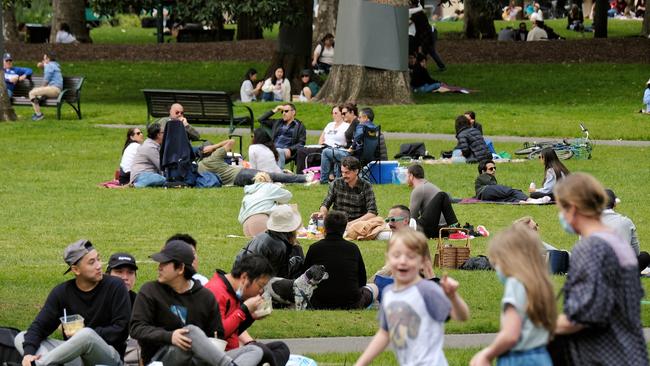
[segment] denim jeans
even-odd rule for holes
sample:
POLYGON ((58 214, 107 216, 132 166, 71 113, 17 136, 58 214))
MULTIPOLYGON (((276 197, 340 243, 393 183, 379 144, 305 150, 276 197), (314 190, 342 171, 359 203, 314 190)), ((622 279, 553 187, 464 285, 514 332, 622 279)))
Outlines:
POLYGON ((153 187, 159 187, 164 186, 166 182, 166 178, 159 174, 151 172, 141 172, 137 176, 133 182, 134 187, 138 188, 153 187))
POLYGON ((284 168, 286 164, 286 152, 290 149, 286 148, 276 148, 276 149, 278 153, 278 162, 277 162, 280 169, 284 169, 284 168))
MULTIPOLYGON (((271 178, 273 182, 286 183, 307 183, 307 176, 299 174, 271 173, 268 173, 271 178)), ((260 170, 243 168, 236 176, 233 183, 236 186, 244 186, 249 185, 254 183, 253 179, 256 174, 260 172, 260 170)))
POLYGON ((173 345, 167 345, 161 348, 153 357, 152 361, 159 361, 166 365, 189 365, 193 364, 200 365, 212 365, 227 366, 231 365, 233 361, 239 366, 256 366, 262 358, 263 353, 261 348, 254 346, 246 346, 237 348, 227 352, 221 351, 212 345, 205 333, 199 328, 193 325, 189 325, 184 327, 190 331, 185 335, 192 340, 192 347, 190 351, 185 351, 173 345))
POLYGON ((521 365, 534 366, 552 366, 553 364, 545 346, 541 346, 533 349, 522 351, 509 352, 501 356, 497 360, 497 366, 517 366, 521 365))
MULTIPOLYGON (((113 347, 109 345, 91 328, 83 328, 66 341, 51 339, 44 340, 37 351, 36 355, 41 355, 40 359, 36 361, 36 365, 40 365, 63 364, 67 366, 94 365, 118 366, 123 365, 118 352, 113 347)), ((16 348, 20 354, 24 356, 23 344, 25 332, 21 332, 16 337, 14 341, 16 348)))
POLYGON ((271 101, 269 102, 276 101, 282 101, 282 98, 276 98, 274 93, 272 92, 263 92, 261 97, 262 101, 271 101))
POLYGON ((321 157, 321 173, 320 182, 324 184, 328 183, 330 174, 333 168, 335 177, 341 177, 340 163, 343 158, 350 155, 349 151, 339 148, 326 147, 322 152, 321 157))
POLYGON ((429 93, 440 88, 441 84, 442 83, 434 83, 430 84, 426 84, 417 88, 416 88, 413 90, 417 93, 429 93))

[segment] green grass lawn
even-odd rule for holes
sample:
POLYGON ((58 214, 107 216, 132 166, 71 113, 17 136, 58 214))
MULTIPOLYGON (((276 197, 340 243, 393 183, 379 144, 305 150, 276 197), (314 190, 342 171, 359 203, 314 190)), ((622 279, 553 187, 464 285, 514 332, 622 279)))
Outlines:
MULTIPOLYGON (((647 76, 647 65, 633 64, 543 64, 539 65, 521 64, 478 65, 456 64, 448 66, 448 71, 443 74, 432 72, 433 76, 453 85, 460 85, 480 91, 473 94, 433 94, 416 96, 414 105, 394 105, 374 106, 377 122, 381 124, 384 131, 400 131, 442 133, 453 133, 454 117, 467 110, 475 110, 488 135, 547 136, 567 137, 579 135, 578 122, 585 122, 595 139, 650 140, 650 129, 646 128, 649 117, 638 113, 647 76)), ((62 62, 64 75, 82 75, 87 78, 82 91, 82 112, 87 123, 142 124, 146 123, 146 107, 141 88, 205 90, 226 90, 238 97, 240 84, 244 73, 251 66, 263 73, 268 64, 257 62, 187 62, 181 63, 131 62, 62 62)), ((297 117, 306 123, 308 129, 322 129, 329 120, 329 107, 320 103, 299 104, 297 117)), ((258 116, 275 105, 268 103, 250 103, 255 115, 258 116)), ((33 110, 19 106, 16 110, 21 121, 29 120, 33 110)), ((63 110, 63 119, 71 121, 77 117, 67 105, 63 110)), ((46 120, 55 119, 55 110, 45 109, 46 120)), ((16 61, 17 65, 31 66, 29 62, 16 61)))
MULTIPOLYGON (((92 240, 105 260, 114 251, 129 250, 140 262, 138 285, 155 278, 156 266, 147 257, 159 249, 167 237, 176 232, 189 232, 199 240, 200 272, 208 275, 216 268, 229 269, 235 255, 247 240, 225 237, 230 234, 242 234, 236 218, 243 193, 241 187, 204 190, 181 189, 113 190, 96 187, 98 182, 110 179, 119 161, 124 130, 94 127, 91 123, 71 121, 57 122, 34 122, 0 123, 0 151, 5 169, 5 178, 0 186, 0 200, 5 208, 0 213, 0 246, 4 252, 0 260, 0 324, 24 328, 30 323, 52 287, 71 276, 62 276, 65 266, 61 258, 62 249, 69 243, 83 237, 92 240)), ((568 161, 567 166, 573 171, 586 171, 596 175, 604 184, 614 188, 623 201, 620 210, 635 220, 643 250, 650 249, 647 243, 650 192, 640 188, 646 186, 648 171, 639 168, 648 157, 649 149, 596 146, 592 161, 568 161)), ((267 319, 254 325, 250 332, 261 338, 316 336, 371 335, 376 331, 376 311, 316 311, 298 312, 279 310, 267 319)), ((522 215, 533 215, 540 224, 543 240, 568 250, 577 239, 560 230, 555 207, 545 206, 456 205, 455 209, 460 221, 485 225, 494 233, 522 215)), ((501 287, 493 272, 449 271, 461 284, 461 291, 472 311, 472 320, 466 323, 449 322, 447 333, 468 333, 497 331, 501 287)), ((476 165, 426 165, 427 177, 455 197, 472 196, 476 165)), ((532 179, 540 183, 544 171, 536 160, 524 163, 499 165, 498 182, 520 188, 526 188, 532 179)), ((304 218, 317 209, 326 192, 326 187, 290 186, 298 205, 304 218)), ((383 185, 375 187, 380 213, 384 214, 395 203, 408 203, 409 191, 406 186, 383 185)), ((370 275, 383 265, 385 242, 358 242, 364 257, 367 271, 370 275)), ((472 255, 485 254, 487 239, 478 238, 472 241, 472 255)), ((454 143, 447 141, 427 141, 427 148, 434 151, 451 148, 454 143)), ((389 155, 395 154, 401 141, 389 140, 389 155)), ((650 310, 643 308, 644 325, 650 326, 650 310)), ((516 144, 499 144, 499 150, 514 151, 516 144)), ((560 288, 563 278, 555 277, 556 289, 560 288)), ((205 136, 215 142, 224 136, 205 136)), ((312 242, 303 241, 305 251, 312 242)), ((642 280, 647 291, 649 281, 642 280)))

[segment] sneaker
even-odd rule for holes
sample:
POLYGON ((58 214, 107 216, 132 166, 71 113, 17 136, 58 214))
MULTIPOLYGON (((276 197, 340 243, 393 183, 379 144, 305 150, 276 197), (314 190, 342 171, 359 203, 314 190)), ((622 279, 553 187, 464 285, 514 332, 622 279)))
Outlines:
POLYGON ((32 117, 33 122, 34 121, 38 121, 44 119, 44 114, 42 113, 38 114, 34 113, 32 117))
POLYGON ((306 181, 304 185, 306 186, 317 185, 315 184, 320 184, 320 180, 315 178, 315 174, 313 172, 309 172, 306 174, 306 181))
POLYGON ((469 236, 464 232, 460 231, 458 232, 452 233, 449 235, 449 239, 452 240, 464 240, 469 238, 469 236))
POLYGON ((490 233, 489 232, 486 228, 486 227, 482 225, 478 225, 480 226, 477 226, 477 232, 480 233, 481 236, 485 237, 489 237, 490 233))

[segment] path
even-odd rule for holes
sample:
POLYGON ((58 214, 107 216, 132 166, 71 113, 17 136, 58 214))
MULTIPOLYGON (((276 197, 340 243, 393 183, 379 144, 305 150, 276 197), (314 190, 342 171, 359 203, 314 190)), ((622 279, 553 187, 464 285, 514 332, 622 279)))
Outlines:
MULTIPOLYGON (((455 141, 455 135, 449 134, 421 133, 399 132, 383 132, 387 137, 392 139, 422 141, 423 140, 444 140, 455 141)), ((558 137, 532 137, 510 136, 497 136, 489 135, 488 137, 494 142, 515 142, 519 143, 535 141, 560 140, 558 137)), ((650 141, 632 140, 591 140, 595 145, 619 146, 642 147, 650 147, 650 141)), ((222 127, 199 127, 195 128, 202 134, 222 135, 228 135, 228 128, 222 127)), ((141 127, 143 126, 118 124, 97 124, 98 127, 127 129, 133 127, 141 127)), ((320 136, 322 131, 318 130, 308 130, 307 134, 311 136, 320 136)), ((235 130, 235 134, 246 135, 249 130, 241 128, 235 130)))

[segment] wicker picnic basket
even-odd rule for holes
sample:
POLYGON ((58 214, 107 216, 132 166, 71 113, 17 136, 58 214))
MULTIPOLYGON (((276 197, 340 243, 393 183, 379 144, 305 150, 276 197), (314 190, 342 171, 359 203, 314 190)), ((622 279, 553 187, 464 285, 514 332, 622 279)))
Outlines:
POLYGON ((439 229, 439 234, 437 246, 437 249, 434 260, 434 264, 436 267, 450 269, 457 269, 464 264, 465 261, 469 259, 471 251, 469 232, 467 229, 455 228, 448 227, 439 229), (464 246, 453 246, 449 240, 443 237, 443 232, 447 232, 450 234, 454 232, 464 232, 467 236, 464 246))

